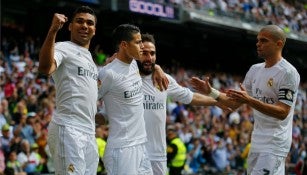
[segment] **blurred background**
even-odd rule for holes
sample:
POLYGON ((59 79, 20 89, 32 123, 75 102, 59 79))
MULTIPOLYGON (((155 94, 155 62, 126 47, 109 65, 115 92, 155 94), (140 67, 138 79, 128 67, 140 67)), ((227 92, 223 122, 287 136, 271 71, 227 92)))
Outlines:
MULTIPOLYGON (((92 43, 92 51, 98 45, 108 56, 114 52, 111 43, 111 32, 118 25, 122 23, 131 23, 139 26, 142 32, 146 32, 154 34, 157 41, 159 63, 168 65, 175 64, 181 64, 198 69, 245 73, 251 64, 261 61, 257 57, 255 46, 258 29, 265 24, 276 24, 282 27, 288 34, 289 39, 284 50, 284 57, 294 64, 302 75, 306 74, 307 59, 306 58, 307 43, 306 5, 304 0, 191 0, 78 0, 1 0, 1 40, 11 36, 23 35, 32 37, 39 45, 47 32, 54 12, 64 13, 68 16, 71 15, 73 8, 82 4, 87 4, 96 10, 98 18, 97 33, 92 43)), ((69 39, 68 30, 62 30, 57 40, 69 39)))
MULTIPOLYGON (((210 76, 214 87, 220 90, 231 88, 237 88, 250 66, 263 60, 257 57, 256 48, 256 36, 259 29, 265 24, 275 24, 281 27, 286 32, 288 37, 284 51, 283 56, 296 67, 301 76, 301 83, 293 125, 293 143, 287 163, 287 174, 300 174, 299 168, 306 160, 307 126, 307 105, 306 98, 307 82, 307 0, 301 0, 25 0, 0 0, 1 9, 0 14, 1 30, 0 34, 1 48, 0 70, 1 80, 0 98, 1 102, 0 111, 0 127, 5 132, 9 126, 10 135, 4 142, 9 144, 1 142, 2 150, 0 154, 4 166, 0 170, 4 171, 10 156, 15 149, 16 157, 24 149, 35 150, 37 144, 43 167, 37 166, 35 172, 42 174, 52 173, 52 164, 49 160, 46 144, 47 127, 55 107, 54 100, 55 90, 51 79, 38 74, 37 70, 39 50, 50 26, 52 18, 54 13, 62 13, 69 17, 77 6, 87 5, 95 10, 98 18, 96 35, 92 41, 90 50, 98 66, 103 65, 105 59, 114 53, 111 36, 113 28, 123 23, 130 23, 139 26, 142 32, 153 34, 156 40, 157 54, 157 63, 163 67, 165 71, 173 76, 180 85, 190 88, 188 80, 191 76, 210 76), (23 141, 28 142, 28 146, 23 146, 23 141), (17 126, 24 129, 16 130, 17 126), (24 136, 23 131, 29 133, 24 136)), ((219 173, 244 174, 244 150, 248 144, 253 122, 253 115, 251 110, 247 105, 232 113, 227 113, 215 107, 196 107, 179 104, 170 100, 168 104, 168 124, 175 124, 179 135, 185 142, 188 149, 188 155, 187 166, 184 173, 189 174, 215 174, 219 173), (213 160, 214 151, 221 142, 225 149, 227 165, 220 170, 216 163, 223 160, 213 160), (195 160, 195 149, 200 145, 199 157, 195 160)), ((69 40, 69 33, 67 28, 58 33, 57 41, 69 40)), ((67 23, 64 28, 68 27, 67 23)))

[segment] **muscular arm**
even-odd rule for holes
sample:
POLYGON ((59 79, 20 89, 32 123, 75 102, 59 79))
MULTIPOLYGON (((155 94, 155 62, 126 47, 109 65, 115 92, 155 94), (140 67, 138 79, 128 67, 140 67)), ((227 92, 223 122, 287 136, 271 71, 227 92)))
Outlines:
POLYGON ((229 90, 228 94, 227 92, 228 97, 233 99, 238 102, 243 103, 245 103, 249 105, 253 108, 257 110, 262 113, 277 119, 282 120, 286 118, 289 112, 291 107, 288 105, 281 102, 277 102, 274 104, 268 104, 263 102, 248 95, 243 86, 241 85, 240 84, 241 90, 229 90))
POLYGON ((63 24, 67 21, 67 17, 63 16, 65 15, 55 13, 53 18, 52 23, 44 42, 41 48, 39 55, 39 66, 38 68, 39 72, 44 74, 49 75, 55 71, 56 67, 56 63, 54 59, 54 49, 56 36, 58 31, 62 28, 63 24))
POLYGON ((193 96, 193 98, 190 104, 193 105, 197 105, 210 106, 218 104, 216 103, 218 102, 214 99, 208 96, 203 95, 198 93, 194 93, 193 96))
MULTIPOLYGON (((238 107, 232 104, 230 105, 231 104, 226 105, 225 102, 220 102, 223 100, 216 100, 211 97, 203 95, 198 93, 194 93, 192 101, 190 104, 192 105, 203 106, 217 106, 226 111, 232 111, 238 107)), ((223 98, 227 102, 225 94, 220 94, 219 98, 223 98), (222 95, 223 97, 220 96, 222 95)))
POLYGON ((56 63, 54 59, 54 47, 55 43, 56 33, 49 31, 45 40, 41 48, 39 55, 39 66, 38 68, 39 72, 44 74, 49 75, 56 69, 56 63))
POLYGON ((287 116, 289 112, 291 107, 281 102, 278 102, 274 104, 270 104, 264 103, 258 100, 253 98, 253 99, 248 102, 247 104, 248 104, 255 109, 263 113, 272 117, 280 120, 284 120, 287 116))
MULTIPOLYGON (((209 95, 211 93, 212 89, 208 78, 206 80, 202 80, 196 77, 192 77, 191 81, 190 82, 193 88, 196 90, 200 93, 205 95, 209 95)), ((225 93, 219 92, 219 96, 216 98, 217 102, 215 105, 216 105, 223 108, 228 107, 232 109, 233 110, 237 109, 242 103, 235 101, 228 97, 227 96, 225 93)))

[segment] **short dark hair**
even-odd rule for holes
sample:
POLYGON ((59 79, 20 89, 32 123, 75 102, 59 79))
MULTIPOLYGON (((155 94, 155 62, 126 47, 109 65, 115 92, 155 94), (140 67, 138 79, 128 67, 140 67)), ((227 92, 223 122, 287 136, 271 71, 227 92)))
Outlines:
POLYGON ((131 24, 121 24, 113 30, 113 44, 116 51, 118 51, 119 47, 118 48, 119 44, 123 41, 127 41, 128 42, 132 40, 133 40, 133 34, 140 33, 140 29, 136 26, 131 24))
POLYGON ((146 34, 142 34, 142 42, 150 42, 154 44, 155 46, 155 40, 153 35, 148 33, 144 33, 146 34))
POLYGON ((82 6, 78 8, 73 12, 71 20, 72 22, 73 20, 77 14, 82 13, 88 13, 94 16, 95 18, 95 23, 97 23, 97 17, 94 10, 88 6, 82 6))

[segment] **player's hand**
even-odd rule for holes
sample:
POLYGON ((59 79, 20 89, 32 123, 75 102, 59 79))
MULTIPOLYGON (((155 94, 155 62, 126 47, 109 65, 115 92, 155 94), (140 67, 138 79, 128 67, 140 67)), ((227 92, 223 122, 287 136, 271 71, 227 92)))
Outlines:
POLYGON ((153 74, 152 75, 154 86, 158 88, 161 91, 166 90, 168 87, 169 81, 167 77, 162 69, 159 65, 155 65, 155 70, 153 74))
POLYGON ((246 90, 240 82, 240 90, 235 90, 231 89, 226 91, 226 93, 227 97, 228 97, 232 100, 236 101, 237 102, 243 103, 247 103, 251 97, 247 94, 246 90))
POLYGON ((117 57, 117 53, 115 52, 112 56, 107 58, 105 62, 105 66, 106 65, 110 63, 117 57))
POLYGON ((50 31, 56 32, 59 31, 68 20, 68 18, 63 14, 55 13, 53 17, 52 23, 50 29, 50 31))
POLYGON ((197 91, 203 94, 207 95, 211 93, 211 86, 209 81, 209 77, 206 77, 205 80, 202 80, 197 77, 193 77, 190 79, 190 83, 193 88, 197 91))
POLYGON ((218 104, 215 106, 217 106, 223 110, 223 111, 228 112, 226 113, 232 112, 235 110, 233 109, 232 108, 227 106, 223 104, 218 104))

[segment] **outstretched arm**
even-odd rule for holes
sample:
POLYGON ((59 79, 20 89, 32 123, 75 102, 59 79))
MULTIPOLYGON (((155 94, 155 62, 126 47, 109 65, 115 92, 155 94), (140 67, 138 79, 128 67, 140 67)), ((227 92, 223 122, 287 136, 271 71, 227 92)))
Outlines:
POLYGON ((209 96, 200 94, 201 93, 194 93, 193 96, 193 98, 190 104, 192 105, 201 106, 215 106, 213 105, 217 106, 226 111, 232 111, 232 109, 231 108, 224 105, 219 102, 213 98, 209 96))
POLYGON ((217 104, 217 100, 216 100, 211 97, 204 95, 203 95, 199 93, 193 93, 193 97, 191 103, 189 104, 194 105, 200 106, 198 105, 205 106, 210 106, 215 105, 217 104))
POLYGON ((62 27, 67 20, 68 20, 66 16, 62 14, 55 13, 53 17, 52 23, 44 42, 41 48, 39 55, 39 68, 38 66, 39 72, 44 74, 49 75, 55 71, 56 67, 56 63, 54 59, 54 51, 55 41, 57 33, 62 27))
POLYGON ((205 80, 202 80, 197 77, 192 77, 190 81, 190 83, 195 90, 202 94, 207 95, 218 101, 216 105, 223 108, 224 109, 226 108, 227 110, 227 107, 233 110, 237 109, 241 104, 241 103, 235 101, 228 97, 227 96, 226 94, 219 91, 211 87, 210 82, 209 84, 209 80, 208 76, 205 80))

